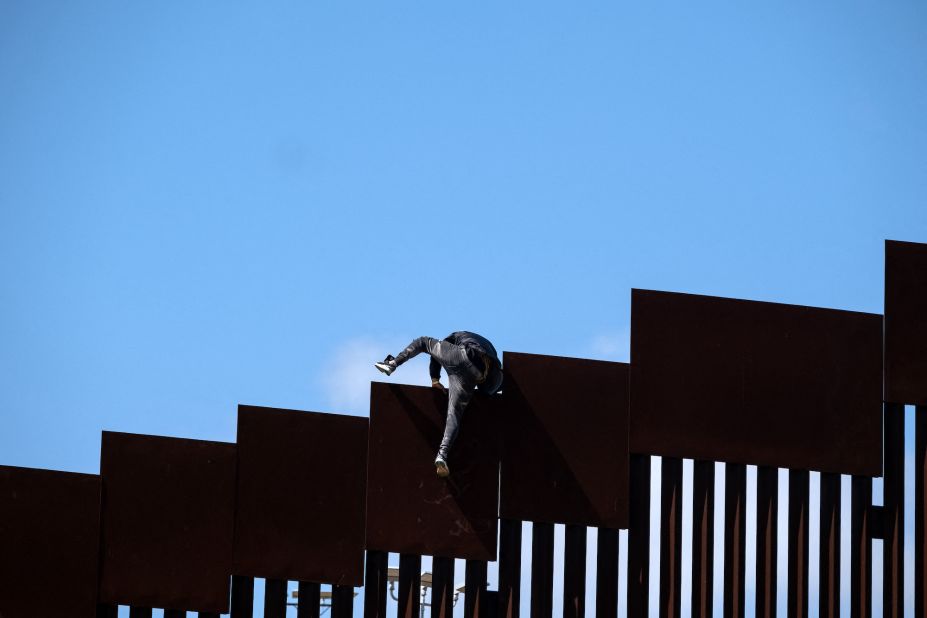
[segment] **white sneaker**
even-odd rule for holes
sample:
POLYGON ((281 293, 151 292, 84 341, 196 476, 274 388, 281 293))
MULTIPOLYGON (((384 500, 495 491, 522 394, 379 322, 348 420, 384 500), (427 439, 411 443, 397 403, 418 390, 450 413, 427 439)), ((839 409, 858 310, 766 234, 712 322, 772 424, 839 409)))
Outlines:
POLYGON ((444 478, 448 477, 450 473, 449 468, 445 459, 441 454, 438 454, 434 462, 436 469, 436 473, 438 477, 444 478))
POLYGON ((375 367, 380 371, 388 376, 394 371, 396 370, 397 366, 393 356, 388 355, 383 361, 375 363, 375 367))

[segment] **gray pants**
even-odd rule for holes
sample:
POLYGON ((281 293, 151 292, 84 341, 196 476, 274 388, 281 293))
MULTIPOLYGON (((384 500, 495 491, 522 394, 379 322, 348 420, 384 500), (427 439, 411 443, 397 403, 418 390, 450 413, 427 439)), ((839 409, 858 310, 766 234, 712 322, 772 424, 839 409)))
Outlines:
POLYGON ((428 337, 418 337, 394 358, 397 366, 423 352, 428 353, 432 359, 432 365, 436 363, 445 369, 448 375, 448 393, 449 397, 444 435, 438 452, 446 458, 449 450, 456 438, 463 413, 470 400, 480 375, 479 371, 468 358, 465 348, 449 342, 428 337))

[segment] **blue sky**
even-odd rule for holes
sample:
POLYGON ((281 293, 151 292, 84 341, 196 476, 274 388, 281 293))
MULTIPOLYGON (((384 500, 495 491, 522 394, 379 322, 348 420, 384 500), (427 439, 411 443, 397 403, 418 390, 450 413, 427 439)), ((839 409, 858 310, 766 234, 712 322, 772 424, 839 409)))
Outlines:
MULTIPOLYGON (((921 3, 664 3, 636 6, 611 3, 282 3, 37 3, 0 1, 0 319, 0 463, 97 472, 100 429, 233 441, 237 402, 365 415, 369 362, 422 333, 440 337, 461 327, 487 334, 500 349, 627 360, 631 286, 882 312, 883 239, 927 240, 927 8, 921 3)), ((424 368, 405 372, 404 381, 424 379, 424 368)))

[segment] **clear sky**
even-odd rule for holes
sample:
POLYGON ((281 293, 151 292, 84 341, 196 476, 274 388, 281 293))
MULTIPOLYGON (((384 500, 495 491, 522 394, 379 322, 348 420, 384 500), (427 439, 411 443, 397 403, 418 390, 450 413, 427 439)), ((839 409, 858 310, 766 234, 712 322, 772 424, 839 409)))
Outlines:
MULTIPOLYGON (((101 429, 234 441, 237 402, 366 415, 367 382, 378 377, 369 364, 419 334, 441 336, 463 327, 490 336, 499 349, 627 360, 631 286, 882 312, 883 239, 927 241, 927 6, 919 2, 707 3, 334 3, 33 2, 0 0, 0 450, 0 464, 97 472, 101 429)), ((421 364, 396 379, 421 382, 426 374, 421 364)))

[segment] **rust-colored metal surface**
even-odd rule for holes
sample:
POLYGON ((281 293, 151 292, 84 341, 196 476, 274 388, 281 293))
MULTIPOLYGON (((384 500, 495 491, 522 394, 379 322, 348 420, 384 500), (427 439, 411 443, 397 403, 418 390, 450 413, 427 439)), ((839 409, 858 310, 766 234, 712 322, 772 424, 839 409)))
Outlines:
POLYGON ((595 618, 617 618, 619 614, 618 592, 619 588, 619 557, 620 547, 618 530, 606 528, 598 528, 596 555, 595 618))
POLYGON ((820 480, 819 571, 819 618, 840 618, 840 563, 841 529, 840 510, 841 506, 841 476, 833 474, 822 474, 820 480))
POLYGON ((467 560, 465 568, 465 589, 463 618, 485 618, 488 614, 485 600, 487 589, 487 561, 481 561, 467 560))
POLYGON ((917 405, 915 415, 915 439, 914 462, 915 479, 914 488, 914 610, 916 616, 927 616, 927 604, 925 604, 925 592, 927 592, 927 493, 924 488, 927 483, 927 407, 917 405))
POLYGON ((0 466, 0 616, 7 618, 87 617, 95 615, 97 604, 96 586, 98 566, 100 501, 101 487, 100 476, 15 467, 0 466))
POLYGON ((789 618, 807 618, 809 609, 809 510, 810 505, 809 488, 809 471, 799 470, 790 472, 789 480, 787 575, 787 602, 786 613, 789 618))
POLYGON ((431 618, 453 618, 454 602, 454 580, 455 564, 453 558, 435 557, 432 562, 431 614, 431 618))
POLYGON ((448 396, 434 388, 380 383, 371 384, 371 412, 368 458, 367 516, 367 548, 402 553, 470 559, 495 560, 496 553, 498 498, 498 441, 497 416, 499 412, 491 398, 475 393, 463 416, 458 436, 449 459, 450 477, 444 480, 436 476, 433 461, 443 433, 448 396))
POLYGON ((499 577, 498 586, 498 617, 503 618, 519 618, 520 614, 522 537, 523 533, 522 522, 516 520, 500 519, 499 557, 498 572, 499 577))
POLYGON ((756 484, 756 506, 757 519, 755 549, 756 579, 755 614, 756 618, 777 618, 778 514, 778 468, 757 467, 756 484))
POLYGON ((236 575, 357 586, 363 585, 367 446, 368 420, 364 418, 241 405, 238 410, 238 490, 236 514, 234 568, 236 575))
POLYGON ((661 463, 661 478, 660 561, 659 618, 679 618, 681 614, 682 536, 682 509, 683 463, 681 459, 664 457, 661 463))
POLYGON ((386 618, 387 607, 388 553, 377 551, 368 551, 366 555, 364 590, 364 618, 386 618))
POLYGON ((725 508, 724 519, 725 525, 723 571, 723 618, 745 618, 745 577, 746 567, 745 563, 746 527, 746 466, 728 463, 725 467, 725 508))
POLYGON ((905 422, 903 404, 885 404, 884 417, 884 444, 885 454, 883 488, 883 570, 882 579, 883 601, 883 618, 903 618, 904 612, 904 481, 905 422))
POLYGON ((420 614, 421 566, 421 556, 408 554, 400 554, 397 612, 397 618, 419 618, 420 614))
POLYGON ((554 554, 555 532, 554 524, 542 522, 533 522, 532 527, 531 581, 530 618, 551 618, 553 611, 554 564, 554 554))
POLYGON ((190 611, 227 613, 229 608, 229 580, 232 569, 236 454, 235 444, 103 431, 101 463, 103 481, 100 602, 141 607, 180 608, 190 611))
POLYGON ((630 618, 644 618, 649 615, 650 583, 649 577, 650 569, 650 532, 651 480, 651 457, 643 455, 630 455, 630 522, 627 539, 628 547, 627 570, 627 613, 630 618))
POLYGON ((885 401, 897 403, 927 405, 927 244, 893 241, 885 241, 885 401))
POLYGON ((631 399, 630 452, 871 476, 881 475, 881 370, 882 318, 874 314, 635 289, 632 294, 631 399))
POLYGON ((713 614, 714 532, 715 462, 695 461, 693 467, 692 563, 691 612, 692 618, 712 618, 713 614))
POLYGON ((622 363, 505 352, 503 365, 505 373, 503 395, 506 442, 502 457, 500 507, 501 517, 531 521, 623 528, 628 526, 628 365, 622 363))
POLYGON ((584 525, 565 525, 564 546, 563 589, 563 599, 562 618, 585 618, 586 579, 587 529, 584 525))
POLYGON ((852 480, 851 495, 851 579, 850 614, 851 618, 871 618, 873 612, 872 593, 872 528, 870 518, 870 508, 872 500, 872 479, 864 476, 854 476, 852 480))

